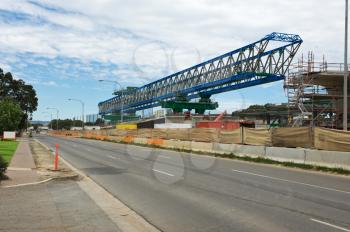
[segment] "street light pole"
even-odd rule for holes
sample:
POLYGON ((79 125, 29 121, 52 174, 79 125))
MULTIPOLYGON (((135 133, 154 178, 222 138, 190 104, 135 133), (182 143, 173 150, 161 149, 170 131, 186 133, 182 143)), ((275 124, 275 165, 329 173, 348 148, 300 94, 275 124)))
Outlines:
POLYGON ((52 121, 53 117, 51 112, 41 112, 43 113, 51 115, 50 116, 50 123, 51 121, 50 126, 51 128, 49 129, 52 129, 52 121))
POLYGON ((121 118, 121 123, 123 122, 124 106, 124 101, 123 96, 124 98, 124 92, 122 86, 118 81, 108 80, 98 80, 101 82, 109 82, 114 83, 118 85, 119 85, 121 92, 121 112, 120 110, 121 118))
POLYGON ((348 77, 348 63, 347 59, 348 41, 348 0, 346 0, 345 13, 345 35, 344 54, 344 80, 343 99, 343 130, 347 132, 348 122, 348 77))
MULTIPOLYGON (((45 109, 50 110, 56 110, 56 130, 58 130, 58 125, 59 111, 57 108, 48 107, 45 109)), ((52 125, 51 126, 52 128, 52 125)))
POLYGON ((121 87, 121 123, 123 123, 123 116, 124 112, 123 107, 124 104, 122 103, 124 102, 123 95, 123 90, 121 87))
POLYGON ((84 131, 84 112, 85 104, 82 100, 78 99, 70 98, 67 100, 72 101, 76 101, 81 103, 82 107, 82 128, 84 131))

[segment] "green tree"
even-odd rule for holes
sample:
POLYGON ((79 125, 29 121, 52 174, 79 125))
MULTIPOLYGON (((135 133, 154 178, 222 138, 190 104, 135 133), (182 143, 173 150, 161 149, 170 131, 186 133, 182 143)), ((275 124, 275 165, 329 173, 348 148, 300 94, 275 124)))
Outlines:
POLYGON ((36 130, 40 127, 44 125, 39 123, 38 124, 34 124, 29 126, 33 126, 34 130, 36 130))
POLYGON ((103 126, 104 124, 104 120, 102 118, 98 118, 95 123, 95 125, 99 126, 103 126))
POLYGON ((26 84, 22 79, 15 80, 10 72, 4 74, 3 70, 0 67, 0 100, 6 98, 10 98, 17 102, 24 113, 22 116, 19 128, 22 129, 26 128, 26 124, 30 114, 37 110, 38 103, 38 99, 36 96, 36 92, 31 85, 26 84))
POLYGON ((6 98, 0 101, 0 131, 1 135, 4 131, 15 131, 19 129, 19 127, 23 114, 23 113, 19 105, 20 104, 15 103, 12 99, 6 98))
MULTIPOLYGON (((58 129, 60 130, 64 129, 65 130, 71 130, 69 129, 73 126, 80 127, 82 126, 82 121, 80 120, 74 120, 74 121, 70 119, 65 119, 63 120, 59 119, 58 122, 58 129)), ((57 130, 57 120, 55 119, 50 122, 48 126, 51 128, 54 128, 52 129, 57 130)))

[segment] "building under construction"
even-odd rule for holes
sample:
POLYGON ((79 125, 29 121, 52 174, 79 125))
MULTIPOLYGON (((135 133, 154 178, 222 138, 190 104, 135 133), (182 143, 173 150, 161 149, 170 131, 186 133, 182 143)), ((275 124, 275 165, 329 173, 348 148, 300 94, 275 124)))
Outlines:
POLYGON ((284 87, 288 98, 289 118, 289 122, 290 126, 308 125, 342 129, 343 107, 343 88, 344 68, 343 64, 337 63, 329 63, 323 58, 322 62, 315 62, 313 53, 309 51, 307 59, 302 58, 298 60, 297 64, 291 65, 289 72, 289 74, 285 80, 284 87))

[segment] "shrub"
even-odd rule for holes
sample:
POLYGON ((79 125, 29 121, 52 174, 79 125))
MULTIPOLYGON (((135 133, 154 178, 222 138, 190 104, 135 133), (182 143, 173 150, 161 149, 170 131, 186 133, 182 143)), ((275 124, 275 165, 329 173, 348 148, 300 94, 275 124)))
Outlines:
POLYGON ((8 177, 5 174, 6 170, 8 166, 8 164, 0 154, 0 182, 2 179, 6 179, 8 177))

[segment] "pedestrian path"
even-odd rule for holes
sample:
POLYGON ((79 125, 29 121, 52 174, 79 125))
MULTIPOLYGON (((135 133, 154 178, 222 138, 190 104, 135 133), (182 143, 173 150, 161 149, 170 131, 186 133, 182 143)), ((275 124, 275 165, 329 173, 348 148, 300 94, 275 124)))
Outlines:
POLYGON ((117 232, 121 231, 119 228, 105 213, 79 186, 75 181, 69 180, 64 181, 54 180, 43 184, 0 189, 0 232, 16 232, 20 231, 33 232, 49 232, 53 231, 78 232, 83 231, 87 232, 91 231, 108 232, 117 232))
POLYGON ((35 182, 39 181, 39 176, 35 170, 36 166, 32 156, 32 153, 29 144, 29 140, 26 138, 21 138, 21 139, 13 157, 12 158, 9 166, 7 170, 6 174, 9 178, 9 179, 1 182, 1 186, 5 186, 23 184, 35 182))

